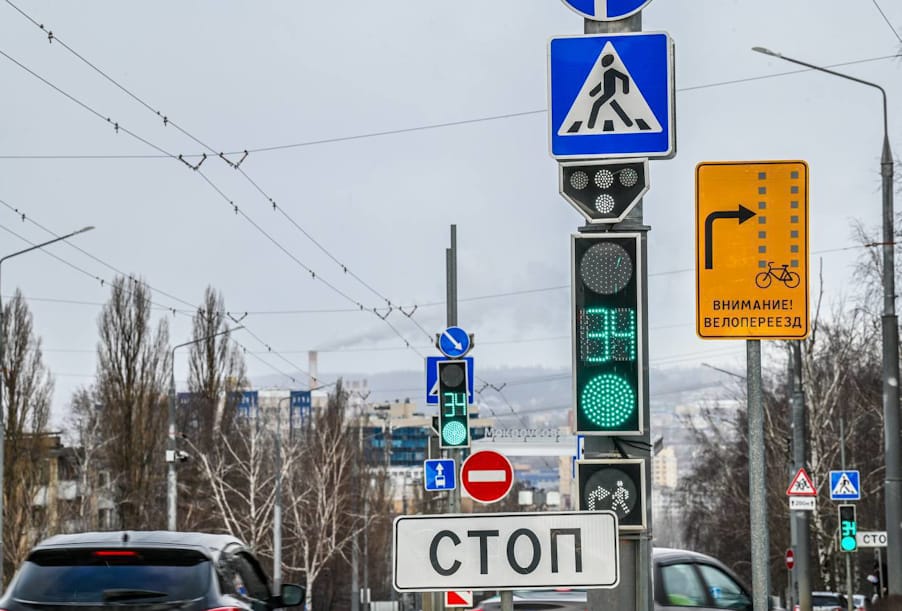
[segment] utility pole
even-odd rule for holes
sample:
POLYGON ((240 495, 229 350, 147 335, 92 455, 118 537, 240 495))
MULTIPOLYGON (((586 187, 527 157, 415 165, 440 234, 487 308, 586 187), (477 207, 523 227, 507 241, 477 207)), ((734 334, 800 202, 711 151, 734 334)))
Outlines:
MULTIPOLYGON (((792 434, 793 462, 791 477, 807 464, 807 420, 804 390, 802 384, 802 372, 801 341, 791 342, 790 351, 791 394, 792 434)), ((809 516, 807 511, 792 511, 791 516, 791 543, 795 553, 794 580, 796 584, 796 593, 800 611, 812 611, 810 572, 810 546, 809 516)))

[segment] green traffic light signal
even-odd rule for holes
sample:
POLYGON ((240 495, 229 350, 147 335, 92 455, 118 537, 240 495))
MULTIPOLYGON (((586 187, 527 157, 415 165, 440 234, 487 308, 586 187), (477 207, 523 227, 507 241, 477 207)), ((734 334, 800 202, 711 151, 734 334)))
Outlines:
POLYGON ((470 443, 468 402, 468 379, 467 362, 463 360, 447 360, 438 362, 439 406, 439 432, 441 448, 451 448, 468 447, 470 443))
POLYGON ((848 504, 838 505, 839 515, 839 525, 840 547, 841 551, 846 552, 852 552, 857 550, 857 528, 856 509, 854 505, 848 504))
POLYGON ((643 317, 641 291, 641 237, 639 233, 600 232, 574 235, 572 240, 573 274, 574 373, 577 432, 581 434, 620 435, 639 435, 644 433, 641 410, 644 379, 641 348, 643 317))

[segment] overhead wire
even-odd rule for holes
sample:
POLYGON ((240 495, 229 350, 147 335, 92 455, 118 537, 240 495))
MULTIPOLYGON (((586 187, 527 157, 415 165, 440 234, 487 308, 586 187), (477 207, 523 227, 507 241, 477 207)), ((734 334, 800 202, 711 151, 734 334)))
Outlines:
POLYGON ((896 38, 898 42, 902 43, 902 37, 890 21, 883 10, 878 3, 877 0, 871 0, 877 9, 883 19, 887 25, 891 30, 896 38))

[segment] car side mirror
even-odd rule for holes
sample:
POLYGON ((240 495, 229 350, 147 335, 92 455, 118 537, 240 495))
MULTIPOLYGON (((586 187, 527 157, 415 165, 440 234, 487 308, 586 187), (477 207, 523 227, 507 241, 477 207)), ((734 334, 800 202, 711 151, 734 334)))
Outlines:
POLYGON ((279 595, 272 600, 270 606, 272 608, 292 607, 301 605, 304 601, 305 597, 305 588, 294 584, 282 584, 280 590, 279 595))

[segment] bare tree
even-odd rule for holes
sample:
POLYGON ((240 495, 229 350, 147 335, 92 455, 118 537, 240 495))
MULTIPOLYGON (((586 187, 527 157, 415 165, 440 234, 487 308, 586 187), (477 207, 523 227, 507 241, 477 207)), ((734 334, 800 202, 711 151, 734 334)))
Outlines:
POLYGON ((367 525, 361 514, 359 472, 354 466, 360 458, 358 432, 349 427, 346 395, 339 380, 324 409, 316 411, 300 440, 302 452, 298 465, 291 473, 286 486, 286 569, 303 573, 306 580, 307 594, 306 609, 313 609, 314 584, 329 561, 339 557, 346 561, 353 540, 367 525))
POLYGON ((139 529, 162 527, 165 519, 164 498, 166 411, 165 380, 169 365, 168 326, 165 320, 160 320, 154 333, 151 328, 151 294, 146 284, 132 278, 117 277, 112 284, 110 299, 104 306, 98 321, 99 335, 96 389, 101 416, 103 444, 102 455, 113 477, 113 495, 122 528, 139 529))
POLYGON ((95 389, 82 387, 76 390, 71 400, 69 416, 67 420, 69 436, 69 443, 75 447, 76 471, 77 477, 78 503, 73 509, 73 515, 67 516, 77 522, 82 530, 96 530, 100 528, 98 508, 99 490, 98 482, 102 469, 100 451, 103 445, 101 421, 101 410, 97 409, 95 389))
MULTIPOLYGON (((193 319, 192 340, 201 340, 191 346, 189 365, 189 400, 179 405, 178 430, 194 449, 195 453, 202 453, 210 462, 217 453, 213 451, 215 445, 220 443, 224 414, 234 415, 234 393, 248 385, 243 354, 230 340, 229 326, 222 295, 209 286, 205 291, 203 304, 198 309, 193 319)), ((218 523, 213 506, 216 495, 210 487, 214 482, 210 479, 209 466, 198 460, 192 460, 180 466, 179 497, 182 501, 179 512, 186 529, 207 529, 218 523)), ((233 423, 235 419, 228 417, 228 424, 233 423)))
POLYGON ((4 575, 12 575, 36 540, 45 534, 47 512, 34 511, 33 502, 42 485, 46 485, 42 472, 48 454, 45 435, 49 417, 53 380, 42 359, 41 340, 35 335, 32 315, 21 292, 17 289, 12 299, 3 309, 2 329, 4 350, 2 363, 4 415, 5 421, 4 485, 2 490, 4 505, 4 575))

